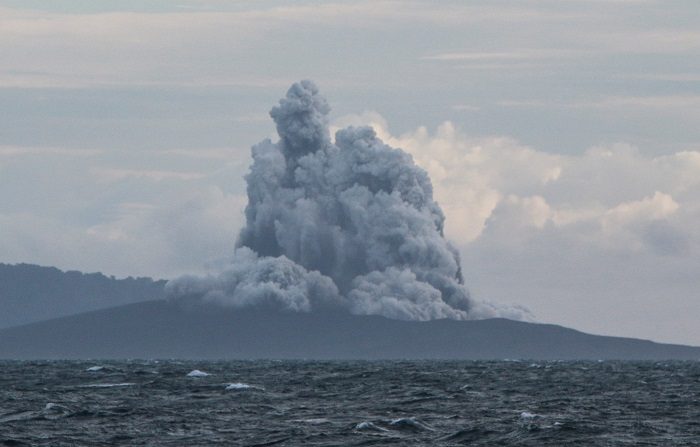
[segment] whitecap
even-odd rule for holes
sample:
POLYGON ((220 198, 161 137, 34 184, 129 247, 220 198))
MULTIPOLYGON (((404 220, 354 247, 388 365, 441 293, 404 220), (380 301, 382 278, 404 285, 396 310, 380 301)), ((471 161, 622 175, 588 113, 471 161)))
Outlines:
POLYGON ((523 419, 533 419, 541 417, 540 415, 526 411, 525 411, 520 414, 520 418, 523 419))
POLYGON ((82 385, 79 387, 94 388, 103 388, 120 387, 131 386, 135 385, 135 383, 131 383, 126 382, 122 383, 106 383, 90 384, 82 385))
POLYGON ((365 422, 358 423, 355 427, 356 430, 369 431, 373 431, 384 432, 389 431, 385 429, 380 427, 379 427, 373 423, 368 421, 363 421, 365 422))
POLYGON ((231 383, 227 385, 225 389, 229 391, 236 390, 250 390, 248 389, 264 391, 264 388, 251 385, 244 383, 239 383, 231 383))
POLYGON ((88 372, 97 372, 101 371, 106 368, 103 366, 92 366, 88 368, 85 370, 88 372))
POLYGON ((210 375, 210 374, 200 370, 196 369, 194 370, 193 370, 186 375, 189 377, 205 377, 210 375))
POLYGON ((309 418, 311 419, 306 419, 298 420, 296 421, 312 425, 317 425, 324 424, 330 422, 327 418, 309 418))
POLYGON ((43 418, 50 420, 61 418, 66 416, 70 414, 70 410, 66 407, 62 405, 55 403, 50 402, 45 405, 43 410, 41 411, 43 418))

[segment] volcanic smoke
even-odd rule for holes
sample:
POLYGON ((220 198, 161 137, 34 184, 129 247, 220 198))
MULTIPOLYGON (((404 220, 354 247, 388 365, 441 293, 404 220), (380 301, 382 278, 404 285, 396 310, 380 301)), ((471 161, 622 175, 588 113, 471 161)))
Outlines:
POLYGON ((253 162, 246 177, 248 201, 245 211, 246 226, 242 229, 229 265, 217 272, 201 277, 189 275, 172 280, 166 285, 170 299, 207 302, 234 307, 261 306, 300 312, 342 308, 354 314, 375 314, 402 320, 469 319, 500 315, 517 316, 517 311, 501 311, 488 304, 473 300, 464 284, 458 252, 445 238, 443 232, 445 216, 433 197, 432 185, 426 171, 415 165, 409 153, 385 145, 370 127, 349 127, 336 133, 334 143, 330 137, 327 118, 330 108, 312 81, 302 81, 291 86, 286 95, 271 111, 280 139, 276 144, 266 139, 252 148, 253 162))

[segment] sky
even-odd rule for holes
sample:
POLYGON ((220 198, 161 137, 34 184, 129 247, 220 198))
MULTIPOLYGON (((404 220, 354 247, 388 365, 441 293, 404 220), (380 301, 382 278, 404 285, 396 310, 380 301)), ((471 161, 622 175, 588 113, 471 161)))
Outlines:
POLYGON ((244 177, 250 162, 250 146, 266 138, 277 139, 268 113, 295 80, 313 79, 330 102, 333 128, 370 123, 387 144, 405 149, 431 175, 436 198, 447 215, 446 234, 460 250, 465 280, 474 297, 498 304, 525 306, 537 321, 555 323, 590 332, 700 345, 700 125, 700 10, 695 0, 601 0, 276 2, 272 1, 16 1, 0 1, 0 263, 26 262, 107 274, 171 278, 222 263, 233 250, 246 203, 244 177))

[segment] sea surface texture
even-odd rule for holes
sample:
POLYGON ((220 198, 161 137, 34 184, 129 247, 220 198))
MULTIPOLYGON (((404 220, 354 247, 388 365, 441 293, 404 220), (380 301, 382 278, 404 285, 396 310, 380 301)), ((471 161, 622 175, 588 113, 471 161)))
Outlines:
POLYGON ((565 446, 700 446, 700 362, 449 362, 441 361, 363 362, 263 361, 190 362, 164 361, 95 362, 22 362, 0 361, 0 445, 23 446, 123 445, 184 446, 209 445, 262 446, 457 446, 462 445, 565 446))

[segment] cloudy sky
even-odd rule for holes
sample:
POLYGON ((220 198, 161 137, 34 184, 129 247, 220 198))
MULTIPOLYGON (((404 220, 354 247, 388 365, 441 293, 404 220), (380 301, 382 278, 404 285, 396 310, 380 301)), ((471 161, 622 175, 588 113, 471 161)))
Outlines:
POLYGON ((587 331, 700 345, 700 10, 695 0, 543 0, 448 2, 394 1, 302 2, 187 0, 177 1, 62 1, 0 0, 0 263, 28 262, 117 275, 172 277, 187 272, 198 272, 230 255, 243 220, 244 176, 250 161, 249 146, 275 133, 268 111, 296 79, 314 79, 331 103, 333 125, 372 124, 385 142, 405 149, 431 174, 438 200, 447 214, 447 234, 460 248, 466 280, 474 296, 491 302, 524 305, 541 321, 561 324, 587 331))

